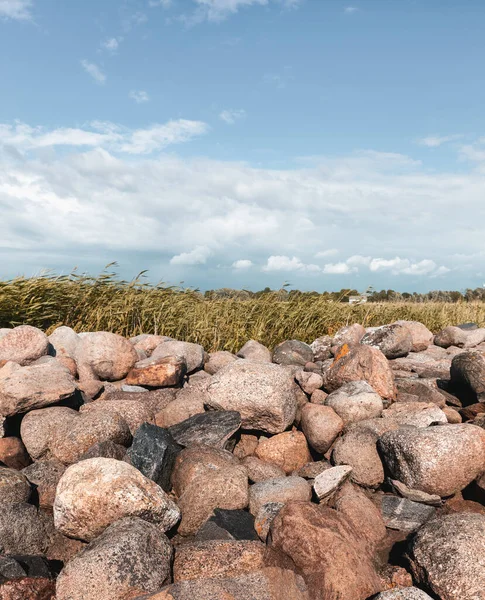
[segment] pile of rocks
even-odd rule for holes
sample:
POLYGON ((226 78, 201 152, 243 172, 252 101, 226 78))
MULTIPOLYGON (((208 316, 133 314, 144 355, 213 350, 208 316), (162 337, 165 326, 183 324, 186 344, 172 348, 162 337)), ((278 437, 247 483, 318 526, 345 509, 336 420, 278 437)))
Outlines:
POLYGON ((61 326, 48 336, 30 325, 0 330, 0 599, 4 600, 281 600, 431 600, 485 600, 485 330, 470 324, 447 328, 435 335, 418 322, 401 321, 375 329, 354 324, 308 344, 294 340, 283 342, 272 351, 252 339, 235 355, 225 351, 207 354, 201 346, 156 335, 140 335, 129 340, 108 332, 78 333, 61 326))

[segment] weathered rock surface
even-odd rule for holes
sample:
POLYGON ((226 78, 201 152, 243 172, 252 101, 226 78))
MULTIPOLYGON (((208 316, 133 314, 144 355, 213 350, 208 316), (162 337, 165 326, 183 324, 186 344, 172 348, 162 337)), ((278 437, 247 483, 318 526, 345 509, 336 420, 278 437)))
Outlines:
POLYGON ((107 332, 94 332, 81 336, 81 341, 77 349, 76 359, 80 380, 89 381, 95 380, 110 381, 115 381, 123 379, 137 362, 138 356, 132 344, 126 339, 119 335, 107 332))
POLYGON ((80 462, 68 468, 62 476, 58 484, 54 506, 54 520, 56 528, 69 537, 90 541, 102 533, 111 523, 127 516, 138 516, 157 525, 161 531, 167 531, 177 523, 180 517, 180 511, 174 503, 157 484, 147 478, 136 469, 124 462, 111 459, 95 458, 80 462))
POLYGON ((0 462, 11 468, 19 470, 27 466, 31 463, 31 459, 21 439, 16 437, 8 437, 4 438, 0 438, 0 462))
POLYGON ((204 363, 204 350, 201 345, 182 341, 171 340, 159 344, 151 354, 151 359, 156 359, 168 357, 180 357, 185 360, 188 374, 192 373, 197 370, 202 368, 204 363))
POLYGON ((332 495, 341 487, 350 475, 352 471, 352 467, 343 464, 342 466, 338 466, 325 470, 316 477, 313 483, 313 488, 317 497, 321 501, 328 499, 332 495))
POLYGON ((303 574, 309 589, 310 597, 316 600, 337 600, 342 597, 356 600, 365 600, 381 589, 379 579, 374 567, 371 556, 363 543, 348 524, 345 518, 332 509, 302 502, 288 504, 282 508, 272 523, 270 533, 271 547, 281 551, 288 555, 303 574))
POLYGON ((371 419, 381 416, 383 409, 383 403, 381 398, 366 381, 353 381, 343 385, 328 396, 325 401, 325 405, 331 407, 343 421, 345 425, 367 419, 371 419))
POLYGON ((344 428, 344 423, 340 416, 329 406, 325 406, 311 403, 307 403, 302 409, 301 414, 301 427, 306 438, 311 447, 318 452, 324 453, 330 448, 334 441, 344 428))
POLYGON ((137 362, 135 366, 130 370, 126 377, 126 383, 129 385, 137 385, 151 387, 165 387, 178 385, 182 380, 185 375, 187 368, 184 358, 176 356, 167 356, 159 358, 150 358, 137 362))
POLYGON ((323 376, 319 373, 315 372, 303 371, 298 371, 295 378, 301 388, 306 394, 311 395, 316 390, 322 387, 323 383, 323 376))
POLYGON ((331 349, 333 345, 333 339, 329 336, 323 336, 314 340, 310 346, 313 352, 313 361, 324 361, 330 359, 332 355, 331 349))
POLYGON ((352 467, 351 480, 360 485, 366 487, 375 488, 382 484, 384 480, 384 468, 376 446, 378 438, 378 435, 373 432, 366 429, 353 429, 337 440, 332 453, 332 462, 336 465, 348 465, 352 467))
MULTIPOLYGON (((244 510, 228 510, 215 508, 212 515, 206 523, 212 525, 216 526, 219 530, 223 530, 227 536, 223 539, 242 540, 257 540, 258 536, 255 530, 254 525, 255 520, 253 515, 244 510)), ((198 535, 200 534, 201 530, 199 530, 198 535)))
POLYGON ((255 517, 254 527, 260 539, 265 543, 270 529, 270 527, 272 522, 281 509, 286 504, 283 502, 269 502, 262 505, 255 517))
POLYGON ((422 323, 415 321, 398 320, 396 323, 407 328, 411 335, 412 341, 412 345, 411 352, 421 352, 426 350, 433 342, 434 337, 431 331, 422 323))
POLYGON ((5 361, 12 361, 22 366, 27 365, 43 356, 45 356, 48 352, 49 341, 44 332, 37 328, 27 325, 22 325, 9 330, 0 339, 0 362, 5 361))
POLYGON ((29 481, 25 475, 16 470, 5 467, 0 467, 0 507, 10 504, 28 502, 31 495, 31 487, 29 481))
POLYGON ((366 333, 361 340, 360 343, 364 345, 369 345, 378 349, 389 359, 393 359, 405 356, 413 349, 413 339, 410 331, 408 327, 398 323, 379 327, 370 332, 366 333))
POLYGON ((38 497, 39 506, 42 508, 52 509, 54 502, 57 485, 66 468, 60 461, 55 459, 47 460, 37 461, 27 467, 22 471, 25 476, 35 487, 38 497))
POLYGON ((239 351, 237 354, 238 357, 250 360, 257 362, 270 363, 272 362, 272 355, 270 350, 262 344, 254 340, 249 340, 239 351))
POLYGON ((296 414, 297 404, 294 384, 291 375, 285 367, 278 365, 261 363, 247 360, 236 361, 217 372, 213 377, 208 389, 208 403, 211 408, 219 410, 234 410, 240 413, 243 427, 249 429, 257 429, 273 433, 280 433, 293 423, 296 414))
POLYGON ((483 600, 485 596, 485 516, 476 514, 458 514, 439 517, 428 522, 419 530, 411 543, 410 554, 412 572, 418 584, 429 590, 442 600, 483 600))
POLYGON ((431 506, 395 496, 389 495, 383 495, 381 502, 381 509, 384 521, 388 528, 406 532, 412 532, 417 530, 434 515, 436 509, 431 506))
POLYGON ((343 327, 337 331, 333 339, 332 351, 334 354, 337 349, 345 344, 351 347, 358 345, 366 332, 365 328, 359 324, 355 324, 343 327))
POLYGON ((279 466, 260 459, 255 456, 248 456, 242 460, 241 464, 245 466, 248 473, 248 477, 251 482, 255 483, 285 476, 286 474, 284 470, 279 466))
POLYGON ((444 412, 434 404, 421 402, 400 402, 392 405, 387 409, 383 411, 382 416, 385 419, 392 419, 397 425, 408 425, 416 427, 427 427, 433 423, 448 423, 448 420, 444 412))
POLYGON ((121 399, 116 400, 98 400, 82 405, 79 412, 83 415, 96 411, 103 412, 110 414, 116 413, 125 421, 129 428, 130 433, 134 435, 142 424, 146 422, 151 423, 155 423, 155 416, 153 412, 147 404, 137 400, 121 399))
POLYGON ((169 427, 176 425, 197 414, 203 414, 205 411, 205 405, 208 399, 207 392, 208 382, 203 381, 194 383, 177 391, 176 397, 156 414, 156 424, 161 427, 169 427))
POLYGON ((311 498, 311 487, 307 481, 301 477, 289 476, 291 477, 277 478, 253 484, 250 488, 249 493, 249 506, 251 514, 255 516, 258 514, 263 505, 276 502, 279 503, 296 502, 309 501, 311 498))
POLYGON ((0 511, 0 552, 3 554, 13 555, 30 554, 44 554, 47 549, 48 541, 44 524, 39 515, 37 508, 30 504, 21 503, 3 505, 0 511))
POLYGON ((411 488, 442 496, 448 496, 460 491, 485 470, 485 431, 472 425, 458 424, 423 428, 408 427, 385 433, 379 438, 378 445, 380 453, 393 479, 401 481, 411 488))
POLYGON ((467 332, 457 327, 452 326, 448 326, 434 336, 434 344, 441 347, 446 348, 453 346, 462 348, 466 344, 467 336, 467 332))
POLYGON ((112 524, 64 567, 57 580, 56 600, 116 600, 133 598, 142 594, 159 590, 170 576, 170 568, 172 549, 169 541, 157 526, 135 517, 126 517, 112 524))
POLYGON ((469 351, 458 354, 454 357, 451 364, 451 368, 450 372, 452 381, 456 384, 463 386, 468 390, 479 400, 485 397, 485 358, 482 353, 475 351, 469 351))
POLYGON ((237 356, 227 351, 220 351, 209 354, 209 360, 205 362, 204 366, 204 370, 211 375, 213 375, 222 368, 237 359, 237 356))
POLYGON ((136 351, 144 353, 148 357, 150 357, 157 346, 164 342, 172 340, 172 338, 165 336, 153 334, 142 334, 129 339, 134 346, 136 351))
POLYGON ((203 444, 205 445, 223 448, 225 447, 229 439, 241 427, 241 417, 237 411, 213 411, 197 414, 179 423, 168 428, 168 430, 176 442, 182 446, 186 447, 203 444))
POLYGON ((378 349, 368 346, 359 345, 341 352, 335 359, 331 366, 326 372, 324 378, 324 388, 331 393, 347 383, 355 381, 366 381, 382 399, 395 399, 397 391, 395 385, 393 373, 386 358, 378 349))
POLYGON ((296 340, 288 340, 279 344, 274 350, 272 359, 274 363, 284 365, 299 365, 303 366, 308 362, 313 362, 313 352, 311 347, 306 343, 296 340))
POLYGON ((270 438, 262 438, 259 443, 255 451, 255 456, 266 462, 273 464, 281 468, 287 474, 305 465, 311 458, 309 451, 307 442, 304 434, 298 431, 283 432, 270 438))
POLYGON ((9 416, 50 405, 70 397, 76 390, 76 383, 70 372, 52 357, 48 362, 22 367, 13 362, 7 363, 0 371, 0 415, 9 416))
POLYGON ((433 600, 430 596, 421 590, 415 587, 404 587, 402 588, 397 588, 383 592, 376 596, 375 600, 433 600))

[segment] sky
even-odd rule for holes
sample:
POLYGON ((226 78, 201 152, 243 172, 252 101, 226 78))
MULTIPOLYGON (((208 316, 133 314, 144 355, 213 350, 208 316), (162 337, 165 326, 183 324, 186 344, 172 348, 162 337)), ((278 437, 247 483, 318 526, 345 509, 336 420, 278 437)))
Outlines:
POLYGON ((480 0, 105 0, 0 0, 0 278, 37 274, 47 269, 66 274, 73 268, 94 274, 116 260, 119 274, 128 279, 148 268, 148 279, 204 289, 227 287, 257 290, 286 284, 302 290, 381 289, 412 291, 476 288, 485 284, 485 2, 480 0))

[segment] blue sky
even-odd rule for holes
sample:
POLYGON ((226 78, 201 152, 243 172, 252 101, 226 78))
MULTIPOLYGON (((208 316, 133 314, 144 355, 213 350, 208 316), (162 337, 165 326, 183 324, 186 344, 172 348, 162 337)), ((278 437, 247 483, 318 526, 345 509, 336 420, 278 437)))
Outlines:
POLYGON ((152 279, 201 287, 275 288, 287 281, 299 289, 384 288, 421 291, 482 286, 485 281, 485 35, 485 4, 480 0, 175 0, 114 0, 71 2, 56 0, 0 0, 0 276, 29 275, 46 268, 64 272, 75 266, 94 273, 115 259, 126 278, 147 267, 152 279))

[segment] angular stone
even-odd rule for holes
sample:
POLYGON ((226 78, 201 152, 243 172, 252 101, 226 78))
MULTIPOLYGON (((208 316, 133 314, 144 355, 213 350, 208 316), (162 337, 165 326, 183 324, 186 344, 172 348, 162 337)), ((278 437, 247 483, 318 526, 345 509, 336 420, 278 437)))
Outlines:
POLYGON ((73 377, 66 368, 62 366, 59 362, 52 358, 47 362, 40 364, 22 367, 12 362, 6 364, 0 371, 0 416, 10 416, 56 403, 72 396, 76 390, 76 384, 73 377))
POLYGON ((167 356, 162 358, 150 358, 137 362, 127 375, 126 382, 129 385, 138 385, 152 387, 166 387, 178 385, 182 380, 186 373, 187 367, 184 359, 177 356, 167 356))
POLYGON ((286 504, 282 502, 269 502, 261 506, 255 518, 255 524, 254 522, 255 529, 260 539, 265 543, 270 529, 270 527, 272 522, 281 509, 286 504))
POLYGON ((249 506, 251 514, 256 516, 264 504, 275 502, 281 503, 310 501, 312 490, 310 484, 304 479, 300 477, 290 476, 289 477, 277 478, 254 484, 249 488, 249 506))
POLYGON ((325 401, 325 405, 331 407, 343 421, 345 425, 367 419, 371 419, 381 416, 383 409, 383 403, 381 398, 366 381, 353 381, 343 385, 328 396, 325 401))
POLYGON ((37 461, 25 468, 22 472, 25 476, 35 487, 38 497, 39 506, 42 508, 52 509, 54 502, 57 485, 66 468, 59 460, 53 460, 37 461))
POLYGON ((313 362, 313 352, 310 346, 303 342, 296 340, 289 340, 278 344, 274 350, 272 359, 274 363, 284 365, 299 365, 303 366, 308 362, 313 362))
POLYGON ((208 389, 208 405, 212 408, 219 410, 237 410, 241 415, 242 427, 249 429, 256 429, 266 431, 270 433, 280 433, 293 423, 296 414, 297 404, 295 385, 290 372, 284 366, 242 360, 238 360, 220 370, 213 377, 208 389))
POLYGON ((311 460, 307 442, 304 434, 298 431, 291 431, 278 434, 269 438, 261 438, 255 452, 255 456, 266 462, 273 464, 281 468, 287 474, 288 474, 301 467, 311 460))
POLYGON ((393 359, 407 355, 413 349, 413 339, 408 327, 398 323, 389 325, 385 325, 365 334, 359 343, 365 345, 369 345, 378 349, 389 359, 393 359))
POLYGON ((303 371, 299 371, 296 375, 295 378, 301 388, 306 394, 310 395, 316 390, 322 387, 323 383, 323 377, 320 373, 303 371))
POLYGON ((0 438, 0 462, 11 468, 19 470, 29 465, 32 461, 21 439, 16 437, 0 438))
POLYGON ((0 363, 3 361, 12 361, 22 366, 27 365, 41 357, 47 354, 49 343, 47 336, 39 329, 28 325, 22 325, 7 331, 0 339, 0 363))
POLYGON ((195 600, 255 600, 310 600, 305 583, 300 576, 289 570, 285 570, 275 567, 267 567, 258 571, 232 578, 209 578, 201 580, 182 581, 169 586, 156 594, 134 600, 195 600))
POLYGON ((182 448, 175 442, 169 431, 148 423, 144 423, 137 431, 133 439, 132 445, 127 453, 130 459, 131 464, 139 470, 146 477, 152 480, 159 485, 164 490, 168 492, 171 488, 171 477, 176 458, 182 448))
POLYGON ((237 356, 227 351, 220 351, 209 354, 209 360, 205 362, 204 370, 211 375, 213 375, 222 368, 237 359, 237 356))
POLYGON ((5 467, 0 467, 0 505, 3 509, 4 505, 28 502, 31 495, 31 487, 29 482, 25 475, 16 470, 5 467))
POLYGON ((205 411, 205 405, 208 399, 207 392, 208 381, 198 381, 187 386, 177 391, 176 398, 159 412, 156 415, 156 424, 161 427, 170 427, 178 424, 198 414, 203 414, 205 411))
POLYGON ((58 484, 54 506, 54 520, 56 528, 65 535, 90 542, 115 521, 127 516, 138 516, 157 525, 160 530, 167 531, 176 524, 180 517, 179 509, 160 487, 142 475, 138 470, 124 462, 106 458, 95 458, 80 462, 68 468, 62 476, 58 484))
POLYGON ((249 340, 239 351, 237 354, 238 357, 251 360, 256 362, 271 363, 272 361, 272 355, 269 349, 262 344, 254 340, 249 340))
POLYGON ((324 386, 327 391, 331 392, 336 390, 345 384, 354 381, 367 381, 372 388, 381 398, 390 399, 395 399, 396 395, 396 390, 393 373, 386 358, 378 349, 368 346, 359 345, 352 348, 344 350, 336 356, 334 361, 331 366, 326 372, 324 378, 324 386))
POLYGON ((484 600, 485 596, 485 516, 476 514, 458 514, 439 517, 429 521, 419 530, 411 542, 410 549, 411 568, 415 581, 443 600, 484 600))
POLYGON ((355 429, 347 432, 343 437, 339 438, 335 444, 332 454, 332 462, 336 465, 348 465, 352 467, 351 480, 359 485, 366 487, 375 488, 382 484, 384 480, 384 469, 376 445, 378 439, 378 435, 369 430, 361 429, 355 429))
POLYGON ((157 346, 151 355, 152 360, 167 357, 180 357, 185 360, 187 368, 187 373, 189 374, 202 368, 204 363, 204 350, 201 345, 192 343, 174 340, 164 342, 157 346))
POLYGON ((344 465, 340 466, 337 466, 324 471, 316 477, 313 483, 313 488, 317 497, 320 501, 328 499, 331 496, 340 488, 350 475, 352 471, 352 467, 344 465))
POLYGON ((82 551, 65 565, 58 578, 56 600, 115 600, 133 598, 139 595, 159 590, 170 576, 170 568, 172 549, 169 541, 157 526, 135 517, 127 517, 112 524, 82 551))
POLYGON ((372 557, 367 551, 364 541, 359 538, 343 516, 332 509, 305 502, 286 504, 272 522, 270 534, 271 547, 288 555, 303 574, 309 589, 310 597, 316 600, 347 598, 354 600, 365 600, 380 590, 380 581, 373 564, 372 557))
POLYGON ((29 554, 44 554, 48 545, 48 540, 43 522, 39 515, 37 508, 30 504, 22 503, 3 505, 0 514, 0 552, 4 554, 14 555, 29 554))
POLYGON ((411 488, 442 496, 448 496, 460 491, 485 470, 485 431, 480 428, 467 424, 430 427, 424 429, 411 427, 385 433, 379 438, 378 445, 380 453, 392 478, 400 481, 411 488))
POLYGON ((387 528, 393 529, 406 532, 413 532, 417 530, 435 514, 436 509, 430 506, 403 498, 391 495, 383 495, 381 502, 381 509, 384 521, 387 528))
POLYGON ((19 579, 14 579, 0 583, 0 597, 3 600, 55 600, 55 581, 51 579, 42 577, 24 577, 19 579))
POLYGON ((169 427, 168 430, 177 443, 185 447, 202 444, 217 447, 224 448, 230 437, 241 427, 241 418, 239 413, 235 411, 210 411, 202 414, 195 415, 178 424, 169 427))
POLYGON ((247 470, 249 480, 254 483, 285 476, 286 474, 284 470, 279 466, 262 460, 254 456, 250 456, 243 459, 241 464, 245 466, 247 470))
POLYGON ((123 399, 117 400, 98 400, 82 405, 79 412, 83 415, 94 411, 105 412, 109 414, 116 413, 126 422, 132 435, 134 435, 142 424, 146 422, 151 423, 155 423, 155 416, 153 412, 146 403, 135 400, 123 399))
POLYGON ((333 339, 332 348, 332 352, 335 354, 336 349, 344 345, 345 344, 351 347, 358 345, 360 341, 366 332, 365 328, 361 325, 356 323, 352 325, 346 326, 338 330, 333 339))
POLYGON ((101 411, 94 411, 83 414, 66 407, 53 407, 29 412, 21 422, 21 437, 29 453, 34 459, 44 458, 56 458, 64 464, 71 464, 75 462, 90 448, 96 443, 104 441, 111 441, 123 445, 128 445, 131 440, 131 436, 127 423, 116 413, 111 414, 101 411))
POLYGON ((442 503, 440 495, 434 495, 428 494, 419 490, 412 489, 410 488, 400 481, 391 479, 390 482, 394 489, 403 497, 414 502, 418 502, 429 505, 434 506, 438 506, 442 503))
POLYGON ((174 582, 186 580, 199 580, 213 577, 218 578, 233 577, 261 569, 265 566, 265 545, 258 541, 241 540, 235 541, 214 540, 203 542, 188 543, 180 546, 176 549, 173 571, 174 582))
POLYGON ((233 540, 257 540, 258 537, 254 527, 254 516, 243 510, 228 510, 217 508, 215 508, 213 516, 211 516, 208 522, 213 523, 228 533, 233 540))

